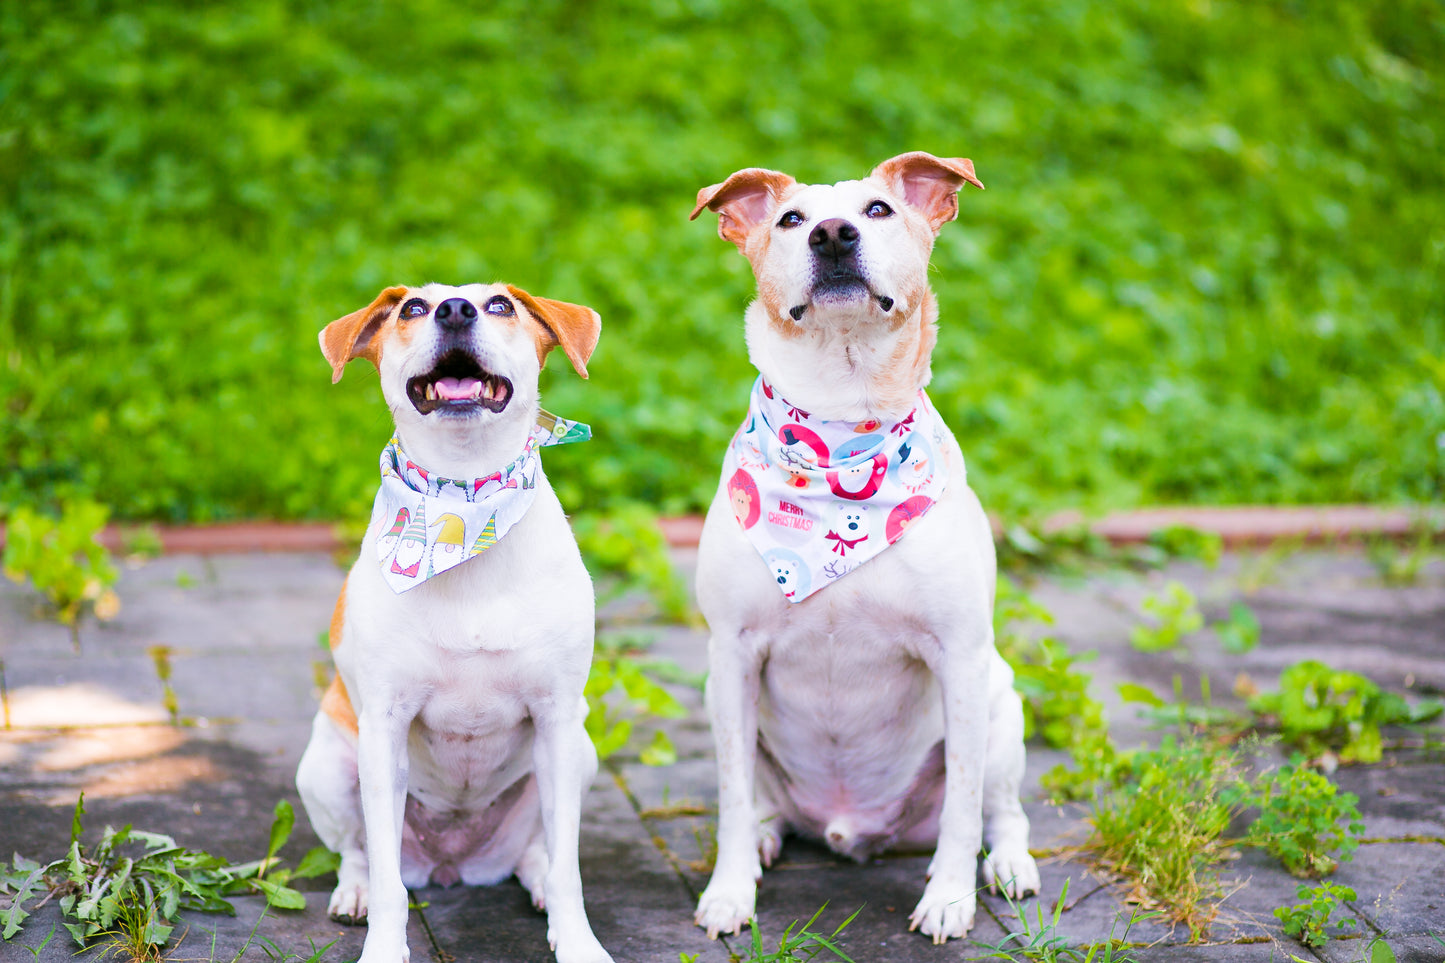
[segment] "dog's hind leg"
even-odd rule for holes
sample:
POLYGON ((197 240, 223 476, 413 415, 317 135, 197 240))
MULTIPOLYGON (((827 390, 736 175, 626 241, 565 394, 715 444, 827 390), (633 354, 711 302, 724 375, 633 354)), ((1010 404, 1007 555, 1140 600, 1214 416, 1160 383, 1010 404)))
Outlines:
POLYGON ((982 876, 992 892, 1001 890, 1013 899, 1040 891, 1040 878, 1036 863, 1029 851, 1029 821, 1020 803, 1020 792, 1025 770, 1024 722, 1020 697, 1012 688, 1013 672, 996 654, 990 668, 990 702, 987 757, 985 765, 983 797, 984 840, 987 853, 982 865, 982 876))
POLYGON ((364 846, 364 826, 360 801, 356 746, 341 733, 334 722, 324 713, 318 713, 314 720, 312 735, 298 767, 297 787, 312 827, 327 848, 341 855, 341 863, 337 872, 338 884, 331 897, 328 912, 332 919, 348 925, 364 923, 368 914, 369 865, 364 846))

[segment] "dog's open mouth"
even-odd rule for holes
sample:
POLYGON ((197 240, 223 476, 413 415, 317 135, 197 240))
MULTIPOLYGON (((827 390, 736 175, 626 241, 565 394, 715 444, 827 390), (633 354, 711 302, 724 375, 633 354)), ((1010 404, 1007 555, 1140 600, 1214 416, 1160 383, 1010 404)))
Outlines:
POLYGON ((424 415, 440 410, 448 412, 465 413, 483 410, 499 413, 505 409, 513 393, 512 383, 507 378, 486 371, 469 352, 457 349, 447 352, 430 372, 409 379, 406 388, 408 396, 417 410, 424 415))

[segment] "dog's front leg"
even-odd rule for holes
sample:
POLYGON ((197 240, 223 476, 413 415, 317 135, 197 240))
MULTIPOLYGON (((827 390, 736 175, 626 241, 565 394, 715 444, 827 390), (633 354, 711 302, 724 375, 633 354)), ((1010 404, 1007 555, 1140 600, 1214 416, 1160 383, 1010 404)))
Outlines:
POLYGON ((910 917, 910 930, 920 929, 937 944, 966 935, 975 921, 977 861, 982 842, 982 792, 988 728, 988 648, 976 638, 982 633, 991 645, 991 633, 985 625, 980 631, 960 631, 946 639, 933 667, 939 677, 944 701, 945 747, 945 794, 939 820, 939 837, 923 896, 910 917))
POLYGON ((409 897, 401 878, 400 857, 403 818, 409 775, 407 737, 416 709, 388 699, 369 699, 358 720, 358 769, 369 866, 369 898, 368 931, 360 963, 404 963, 410 959, 406 936, 409 897))
POLYGON ((754 914, 757 882, 761 876, 754 795, 760 668, 757 658, 745 646, 740 631, 715 628, 709 643, 709 671, 705 695, 715 742, 718 771, 719 808, 716 865, 709 883, 700 898, 694 921, 714 939, 721 932, 738 933, 754 914))
POLYGON ((571 706, 549 705, 532 711, 535 726, 534 759, 548 859, 544 888, 549 943, 559 963, 612 963, 612 958, 597 940, 586 917, 580 874, 578 849, 582 800, 598 769, 597 755, 585 730, 586 698, 571 706))

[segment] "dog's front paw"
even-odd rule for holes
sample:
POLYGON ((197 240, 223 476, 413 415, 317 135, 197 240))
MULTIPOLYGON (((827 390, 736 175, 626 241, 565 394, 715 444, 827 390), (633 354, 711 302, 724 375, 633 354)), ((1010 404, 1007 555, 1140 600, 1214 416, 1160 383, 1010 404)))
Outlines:
POLYGON ((368 938, 364 946, 362 954, 357 963, 409 963, 409 949, 403 941, 399 948, 392 946, 381 946, 384 941, 368 938))
POLYGON ((910 931, 919 930, 931 937, 935 944, 941 944, 952 938, 962 938, 973 927, 975 918, 976 894, 974 887, 936 875, 927 885, 922 898, 910 916, 910 931))
POLYGON ((557 963, 613 963, 612 958, 596 939, 594 935, 589 931, 584 934, 576 934, 560 939, 549 932, 549 944, 555 952, 557 963))
POLYGON ((1008 898, 1017 899, 1039 892, 1041 887, 1040 876, 1036 862, 1027 849, 1019 847, 1000 847, 988 853, 982 863, 982 876, 991 892, 997 893, 1001 890, 1008 898))
POLYGON ((716 939, 719 933, 739 934, 743 925, 747 924, 754 915, 756 895, 756 884, 750 880, 732 881, 718 879, 716 875, 701 895, 695 917, 695 923, 706 930, 709 939, 716 939))

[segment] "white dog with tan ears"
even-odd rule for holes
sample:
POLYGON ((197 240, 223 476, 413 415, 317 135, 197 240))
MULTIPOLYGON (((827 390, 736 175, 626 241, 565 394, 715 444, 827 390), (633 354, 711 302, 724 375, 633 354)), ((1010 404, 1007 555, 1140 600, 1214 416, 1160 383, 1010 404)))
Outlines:
POLYGON ((319 340, 337 381, 348 361, 362 356, 374 364, 397 430, 381 457, 381 486, 362 548, 336 606, 329 633, 338 675, 325 695, 296 778, 312 827, 342 859, 328 912, 338 921, 369 924, 362 963, 407 961, 408 888, 434 884, 492 884, 514 874, 547 916, 549 940, 559 963, 611 963, 586 920, 577 858, 581 802, 597 770, 597 757, 583 725, 587 712, 583 691, 592 656, 595 606, 592 584, 556 496, 539 467, 538 447, 589 436, 585 428, 540 410, 537 378, 547 353, 559 345, 582 377, 600 331, 599 317, 590 308, 539 298, 509 285, 387 287, 371 305, 327 325, 319 340))
POLYGON ((750 359, 760 372, 743 425, 732 442, 701 539, 696 595, 711 630, 707 700, 716 746, 719 786, 718 856, 714 871, 695 918, 710 936, 739 930, 754 914, 757 883, 789 830, 820 839, 836 852, 859 860, 888 849, 934 848, 926 885, 910 922, 937 943, 965 935, 974 923, 979 850, 984 882, 1017 898, 1040 887, 1019 793, 1024 771, 1023 718, 1011 671, 996 651, 991 623, 997 567, 988 519, 966 481, 963 453, 926 396, 938 309, 926 276, 934 237, 958 212, 957 191, 966 183, 982 188, 970 161, 913 152, 884 161, 864 180, 809 186, 779 172, 749 168, 699 192, 693 218, 706 208, 719 214, 719 233, 750 259, 759 293, 745 314, 750 359), (905 470, 911 452, 936 452, 928 471, 905 470))

